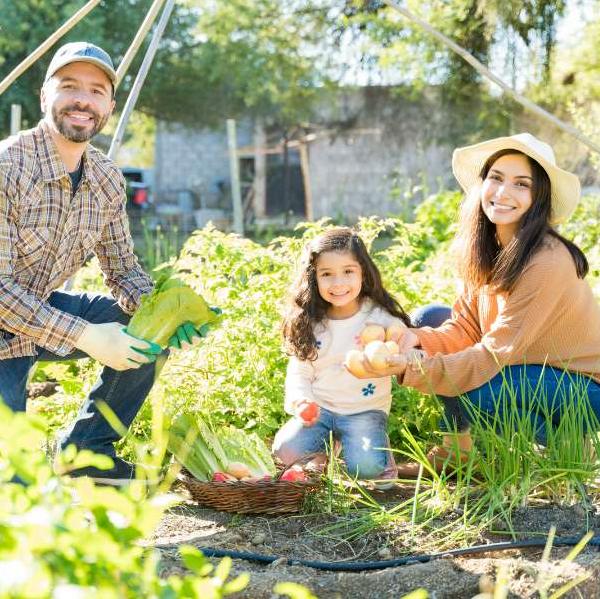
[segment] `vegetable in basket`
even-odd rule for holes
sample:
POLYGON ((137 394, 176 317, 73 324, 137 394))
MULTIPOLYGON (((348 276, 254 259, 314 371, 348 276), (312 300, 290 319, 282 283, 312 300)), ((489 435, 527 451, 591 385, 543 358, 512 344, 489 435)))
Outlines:
POLYGON ((139 307, 134 314, 127 327, 126 332, 132 336, 152 342, 163 348, 169 345, 179 347, 182 341, 191 342, 194 335, 205 336, 209 325, 213 323, 218 319, 219 309, 209 307, 203 297, 198 294, 176 277, 165 277, 157 282, 155 289, 149 294, 143 296, 139 307))
POLYGON ((184 414, 176 418, 169 431, 168 449, 189 472, 201 481, 222 481, 229 480, 234 476, 236 480, 245 479, 259 479, 275 476, 276 469, 270 452, 262 440, 254 433, 250 433, 231 427, 220 429, 217 434, 198 415, 184 414))

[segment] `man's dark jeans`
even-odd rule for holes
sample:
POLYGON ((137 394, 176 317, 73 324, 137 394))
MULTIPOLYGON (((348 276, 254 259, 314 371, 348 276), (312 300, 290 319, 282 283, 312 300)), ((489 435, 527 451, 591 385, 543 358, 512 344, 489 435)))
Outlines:
MULTIPOLYGON (((73 442, 79 449, 87 449, 110 456, 116 455, 113 443, 121 437, 99 411, 97 401, 105 402, 125 428, 129 427, 141 407, 153 384, 157 367, 156 363, 150 363, 135 369, 120 372, 104 366, 99 378, 80 410, 75 422, 63 431, 60 441, 62 449, 73 442)), ((14 411, 23 412, 26 407, 26 384, 30 370, 36 361, 57 361, 85 358, 86 354, 77 350, 64 357, 58 356, 42 348, 38 348, 38 355, 0 360, 0 397, 14 411)), ((118 322, 125 324, 129 321, 130 316, 123 312, 114 299, 103 295, 69 293, 62 291, 55 291, 49 298, 48 302, 51 306, 95 324, 118 322)))

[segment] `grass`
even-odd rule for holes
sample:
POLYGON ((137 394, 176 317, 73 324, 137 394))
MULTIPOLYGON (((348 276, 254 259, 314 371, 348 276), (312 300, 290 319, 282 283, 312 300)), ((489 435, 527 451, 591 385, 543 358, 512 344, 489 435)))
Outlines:
POLYGON ((348 479, 345 486, 337 486, 338 493, 346 490, 347 498, 338 497, 337 503, 344 506, 339 521, 316 529, 315 534, 342 538, 350 542, 378 529, 393 528, 403 533, 404 545, 408 551, 439 551, 476 542, 484 532, 492 533, 497 529, 515 539, 519 536, 512 523, 515 510, 525 506, 533 507, 553 505, 568 506, 578 502, 590 507, 598 493, 596 481, 599 468, 597 457, 600 444, 596 431, 600 428, 589 405, 584 382, 574 378, 567 398, 547 398, 540 383, 523 395, 524 385, 505 379, 497 398, 495 412, 487 415, 463 401, 469 413, 474 447, 465 463, 453 464, 440 474, 433 469, 426 458, 426 449, 409 430, 405 431, 406 449, 398 451, 399 458, 419 462, 422 471, 416 481, 403 481, 405 485, 413 485, 412 496, 392 506, 381 503, 348 479), (555 413, 561 399, 560 420, 555 413), (556 406, 555 410, 537 406, 556 406), (544 444, 539 443, 543 434, 544 444))

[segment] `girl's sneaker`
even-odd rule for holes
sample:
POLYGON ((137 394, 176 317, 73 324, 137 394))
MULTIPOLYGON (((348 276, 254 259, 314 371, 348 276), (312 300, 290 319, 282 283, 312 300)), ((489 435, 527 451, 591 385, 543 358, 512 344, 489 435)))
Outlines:
MULTIPOLYGON (((466 464, 469 459, 469 453, 459 449, 458 456, 454 448, 447 448, 443 446, 434 446, 426 455, 426 459, 436 473, 441 475, 444 471, 451 473, 459 468, 459 464, 466 464)), ((406 462, 398 466, 398 476, 401 478, 417 478, 422 465, 417 462, 406 462)), ((422 476, 427 476, 431 473, 423 467, 423 472, 422 476)))
POLYGON ((398 478, 398 468, 394 459, 392 450, 388 451, 387 463, 385 468, 378 480, 372 481, 376 490, 388 490, 394 487, 398 478))

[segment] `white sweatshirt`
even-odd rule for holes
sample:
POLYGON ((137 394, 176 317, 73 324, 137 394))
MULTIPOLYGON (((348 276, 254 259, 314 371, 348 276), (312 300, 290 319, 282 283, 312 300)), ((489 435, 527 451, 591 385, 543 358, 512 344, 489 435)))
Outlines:
POLYGON ((393 324, 404 324, 400 319, 391 315, 384 309, 374 305, 371 300, 365 299, 359 311, 352 317, 340 320, 326 319, 314 327, 318 350, 318 358, 314 361, 303 361, 291 355, 288 365, 285 386, 285 411, 294 415, 294 409, 302 400, 313 401, 320 406, 338 414, 352 414, 374 409, 381 410, 389 413, 391 402, 391 376, 371 379, 360 379, 355 377, 344 368, 343 364, 347 352, 352 349, 361 349, 358 336, 367 324, 379 324, 387 328, 393 324))

